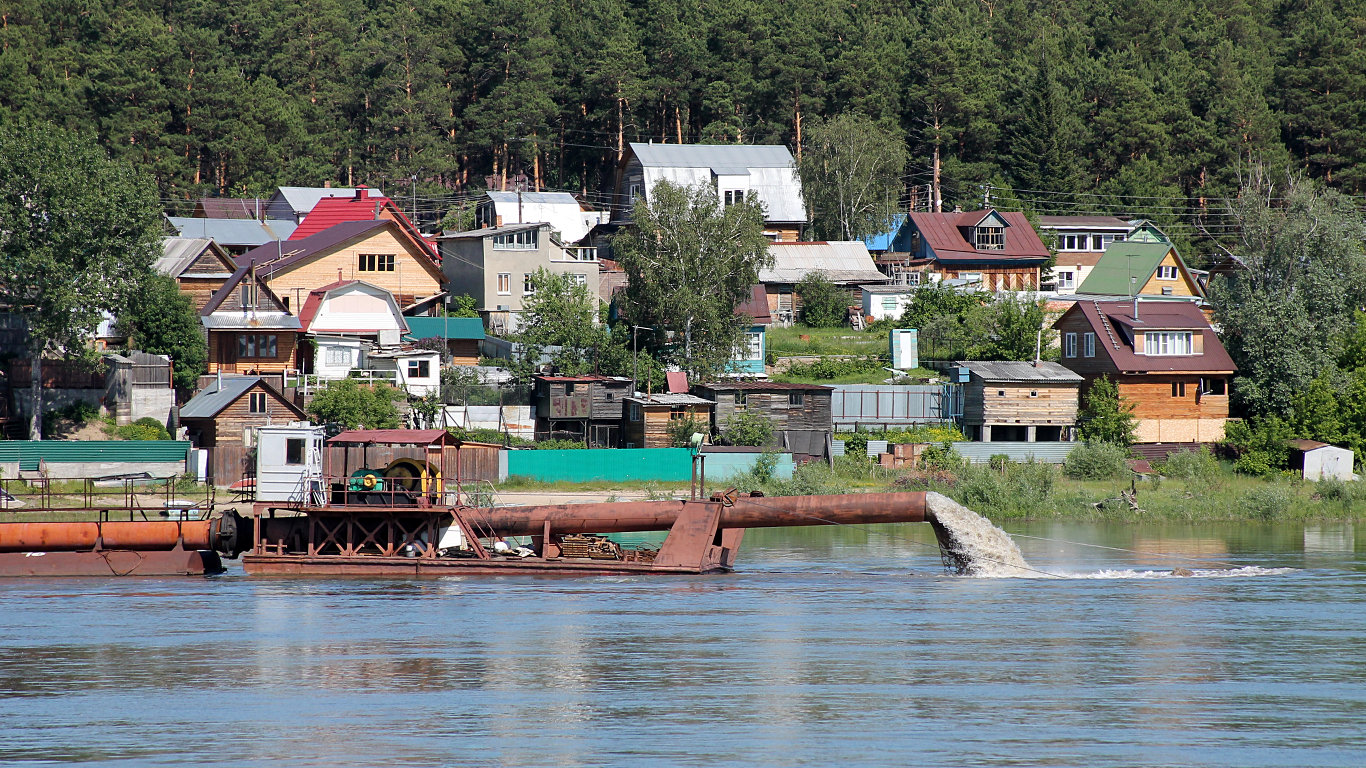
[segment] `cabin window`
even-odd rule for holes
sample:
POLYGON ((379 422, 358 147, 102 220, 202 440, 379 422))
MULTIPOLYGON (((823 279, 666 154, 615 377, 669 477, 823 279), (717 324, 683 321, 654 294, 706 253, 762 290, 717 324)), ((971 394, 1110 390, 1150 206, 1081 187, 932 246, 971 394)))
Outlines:
POLYGON ((917 271, 914 271, 905 273, 907 285, 919 285, 921 281, 921 273, 917 271))
POLYGON ((1007 394, 1005 390, 998 390, 998 397, 1003 397, 1007 394))
POLYGON ((640 196, 642 189, 642 185, 638 183, 633 183, 628 186, 628 202, 633 203, 636 198, 640 196))
POLYGON ((743 203, 745 196, 745 190, 726 190, 724 193, 724 205, 729 206, 735 204, 743 203))
POLYGON ((425 379, 430 377, 430 360, 408 360, 408 378, 421 378, 425 379))
POLYGON ((1092 236, 1092 251, 1103 251, 1105 247, 1105 242, 1102 235, 1097 234, 1092 236))
POLYGON ((642 418, 642 410, 640 404, 636 403, 630 403, 629 416, 631 422, 640 422, 642 418))
POLYGON ((898 301, 897 297, 893 295, 883 296, 881 300, 882 308, 885 311, 894 311, 897 309, 898 301))
POLYGON ((1059 271, 1055 273, 1056 277, 1056 289, 1073 289, 1075 286, 1075 272, 1071 271, 1059 271))
POLYGON ((521 231, 497 235, 493 239, 493 249, 498 250, 535 250, 538 246, 538 229, 527 229, 521 231))
POLYGON ((1033 398, 1037 398, 1038 396, 1038 391, 1034 390, 1033 390, 1029 392, 1029 397, 1033 398))
POLYGON ((286 452, 285 463, 288 465, 300 465, 304 464, 304 453, 305 439, 290 438, 286 440, 286 452))
POLYGON ((499 273, 497 277, 497 293, 501 295, 510 295, 510 273, 499 273))
POLYGON ((1065 357, 1074 358, 1077 356, 1077 334, 1073 332, 1064 333, 1063 344, 1063 352, 1065 357))
POLYGON ((800 407, 804 406, 804 392, 790 392, 788 398, 788 404, 791 406, 795 406, 800 407))
POLYGON ((572 284, 580 286, 586 286, 587 280, 587 275, 580 273, 572 273, 567 276, 572 284))
POLYGON ((672 406, 670 412, 670 421, 684 420, 690 415, 685 407, 681 406, 672 406))
POLYGON ((1185 398, 1185 381, 1174 381, 1172 384, 1172 398, 1185 398))
POLYGON ((265 392, 253 392, 249 394, 249 413, 256 414, 265 414, 267 411, 267 400, 265 392))
POLYGON ((1162 332, 1145 332, 1144 337, 1144 354, 1150 356, 1172 356, 1193 354, 1192 331, 1164 331, 1162 332))
POLYGON ((1004 227, 978 226, 975 233, 976 247, 979 250, 1003 250, 1005 237, 1004 232, 1004 227))
POLYGON ((249 281, 243 283, 241 289, 241 301, 243 308, 253 309, 257 307, 258 303, 258 285, 253 282, 249 281))
POLYGON ((524 273, 523 291, 524 295, 531 295, 535 293, 535 287, 533 279, 534 275, 531 273, 524 273))
POLYGON ((1090 332, 1083 333, 1083 356, 1088 358, 1095 357, 1095 334, 1090 332))
POLYGON ((1200 393, 1203 395, 1211 395, 1222 396, 1227 394, 1226 383, 1225 379, 1221 378, 1200 378, 1200 393))
POLYGON ((745 393, 741 391, 734 391, 734 405, 738 408, 742 408, 746 406, 747 402, 747 398, 745 393))
POLYGON ((358 271, 365 272, 391 272, 395 271, 395 254, 358 254, 358 271))
POLYGON ((756 332, 750 331, 745 333, 746 355, 745 359, 750 360, 762 360, 763 332, 756 332))
POLYGON ((575 388, 575 382, 570 382, 565 384, 565 392, 566 396, 574 394, 575 388))
POLYGON ((238 334, 238 358, 247 360, 254 359, 276 359, 278 347, 276 334, 238 334))
POLYGON ((1161 290, 1161 294, 1165 296, 1169 296, 1173 295, 1173 288, 1170 286, 1162 286, 1161 290))
POLYGON ((1161 280, 1176 280, 1178 277, 1178 271, 1176 266, 1162 265, 1157 268, 1157 278, 1161 280))

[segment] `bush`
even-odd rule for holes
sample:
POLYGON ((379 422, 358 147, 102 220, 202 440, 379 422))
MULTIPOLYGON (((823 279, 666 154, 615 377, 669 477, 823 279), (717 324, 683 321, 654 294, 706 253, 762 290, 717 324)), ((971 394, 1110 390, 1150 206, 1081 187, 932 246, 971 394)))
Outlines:
POLYGON ((963 457, 953 448, 952 444, 946 442, 939 446, 932 445, 928 446, 921 455, 920 464, 922 468, 932 471, 955 471, 961 469, 965 464, 963 457))
POLYGON ((802 319, 805 324, 814 327, 836 327, 843 324, 847 316, 848 296, 820 273, 812 272, 806 274, 795 289, 802 302, 802 319))
POLYGON ((1166 477, 1174 479, 1209 481, 1219 474, 1219 463, 1206 447, 1202 446, 1196 451, 1185 450, 1169 455, 1159 468, 1160 474, 1166 477))
POLYGON ((1285 515, 1289 511, 1294 500, 1294 496, 1289 488, 1276 484, 1270 484, 1250 490, 1241 498, 1241 504, 1247 513, 1256 519, 1265 520, 1272 520, 1285 515))
POLYGON ((868 436, 863 433, 852 433, 842 438, 845 443, 845 455, 850 456, 867 456, 867 452, 868 436))
POLYGON ((539 450, 557 450, 586 449, 587 447, 583 442, 575 440, 561 439, 550 439, 540 441, 535 443, 534 447, 539 450))
POLYGON ((999 472, 1005 472, 1011 463, 1010 457, 1005 454, 992 454, 987 461, 990 468, 999 472))
POLYGON ((880 356, 871 356, 838 358, 826 357, 808 364, 794 364, 789 367, 784 376, 792 378, 806 378, 822 380, 831 380, 846 376, 882 371, 886 363, 880 356))
POLYGON ((465 441, 501 444, 512 446, 522 446, 535 445, 532 441, 491 428, 480 428, 466 429, 458 427, 450 427, 446 430, 458 439, 465 441))
POLYGON ((1082 443, 1070 451, 1064 462, 1064 472, 1070 478, 1087 480, 1120 479, 1127 477, 1129 473, 1127 462, 1129 455, 1126 447, 1110 443, 1082 443))
POLYGON ((721 435, 728 444, 736 446, 765 446, 771 441, 773 434, 773 426, 770 420, 759 414, 746 411, 740 411, 728 418, 721 435))
POLYGON ((402 423, 395 402, 406 398, 402 392, 386 384, 377 384, 371 387, 361 386, 354 378, 333 382, 316 394, 308 407, 308 412, 320 422, 339 424, 348 430, 363 427, 372 429, 397 428, 402 423))
POLYGON ((130 424, 116 427, 110 430, 117 439, 133 441, 160 440, 170 440, 171 436, 163 424, 153 417, 143 417, 130 424))
POLYGON ((675 447, 691 448, 691 439, 693 434, 698 433, 705 435, 709 432, 709 424, 704 420, 691 417, 680 419, 673 419, 669 421, 666 430, 670 438, 670 446, 675 447))
POLYGON ((1324 500, 1341 502, 1345 505, 1350 505, 1362 493, 1357 482, 1348 482, 1333 478, 1329 478, 1317 482, 1315 486, 1315 495, 1324 500))

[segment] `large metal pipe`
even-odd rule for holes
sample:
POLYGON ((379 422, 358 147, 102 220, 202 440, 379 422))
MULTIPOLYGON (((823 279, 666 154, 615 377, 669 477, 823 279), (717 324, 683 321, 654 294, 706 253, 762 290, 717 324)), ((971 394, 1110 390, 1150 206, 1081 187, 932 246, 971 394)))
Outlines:
POLYGON ((212 550, 220 527, 219 519, 197 521, 41 522, 0 524, 0 552, 61 552, 94 550, 97 546, 106 550, 136 550, 149 551, 170 550, 183 540, 183 547, 188 550, 212 550))
POLYGON ((711 505, 720 509, 720 528, 744 528, 913 522, 925 522, 925 492, 909 493, 828 495, 783 497, 737 497, 729 507, 718 502, 654 501, 544 505, 471 509, 463 513, 480 534, 491 533, 502 536, 540 535, 548 522, 554 534, 626 532, 669 530, 687 505, 711 505))

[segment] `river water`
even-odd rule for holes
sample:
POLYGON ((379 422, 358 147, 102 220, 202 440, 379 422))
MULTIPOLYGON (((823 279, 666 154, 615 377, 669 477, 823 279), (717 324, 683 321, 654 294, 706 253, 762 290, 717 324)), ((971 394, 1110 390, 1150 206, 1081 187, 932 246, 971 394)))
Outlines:
POLYGON ((659 766, 1366 766, 1366 523, 1315 525, 1007 525, 1037 574, 1029 579, 945 576, 929 525, 756 531, 747 534, 737 574, 690 578, 461 578, 381 580, 247 578, 238 567, 216 578, 0 581, 0 764, 79 763, 110 765, 659 766), (1190 568, 1194 577, 1171 577, 1174 567, 1190 568))

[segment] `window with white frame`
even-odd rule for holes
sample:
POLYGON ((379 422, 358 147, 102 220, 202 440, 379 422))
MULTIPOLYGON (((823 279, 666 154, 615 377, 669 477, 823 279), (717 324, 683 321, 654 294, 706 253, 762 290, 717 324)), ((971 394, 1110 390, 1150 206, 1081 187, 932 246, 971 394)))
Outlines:
POLYGON ((267 410, 267 398, 265 392, 253 392, 249 394, 249 413, 256 414, 264 414, 267 410))
POLYGON ((352 363, 352 357, 350 348, 340 346, 329 346, 325 348, 325 364, 329 367, 349 367, 352 363))
POLYGON ((1070 270, 1063 271, 1061 270, 1055 272, 1056 289, 1071 289, 1075 288, 1075 272, 1070 270))
POLYGON ((527 229, 519 231, 497 235, 493 237, 493 249, 498 250, 536 250, 538 242, 538 229, 527 229))
POLYGON ((497 293, 501 295, 508 295, 511 293, 510 286, 510 273, 499 273, 497 277, 497 293))
POLYGON ((534 277, 534 273, 524 273, 523 291, 524 295, 531 295, 535 293, 534 277))
POLYGON ((917 271, 912 271, 904 273, 906 277, 906 282, 911 285, 919 285, 921 282, 921 272, 917 271))
POLYGON ((1091 332, 1087 332, 1083 334, 1082 343, 1082 351, 1084 357, 1090 358, 1095 356, 1095 334, 1091 332))
POLYGON ((1077 355, 1077 334, 1073 332, 1064 333, 1063 344, 1064 356, 1070 358, 1075 358, 1077 355))
POLYGON ((745 334, 745 351, 747 360, 758 360, 762 359, 763 353, 763 333, 755 331, 747 331, 745 334))
POLYGON ((587 275, 580 273, 572 273, 568 275, 568 277, 571 283, 580 286, 586 286, 587 280, 587 275))
POLYGON ((1172 265, 1160 265, 1157 270, 1157 278, 1161 280, 1176 280, 1178 277, 1178 270, 1176 266, 1172 265))
POLYGON ((278 338, 276 334, 239 334, 237 338, 238 344, 238 359, 246 360, 257 359, 276 359, 278 348, 277 344, 278 338))
POLYGON ((634 202, 637 197, 639 197, 642 191, 642 185, 638 183, 629 184, 628 191, 628 202, 634 202))
POLYGON ((1192 331, 1156 331, 1158 332, 1144 332, 1144 354, 1150 356, 1172 356, 1193 354, 1192 331))
POLYGON ((979 250, 1003 250, 1005 237, 1004 232, 1004 227, 982 226, 975 227, 975 247, 979 250))
POLYGON ((642 418, 642 409, 639 403, 630 403, 629 414, 630 422, 640 422, 642 418))
POLYGON ((898 298, 894 295, 886 295, 881 298, 881 306, 883 311, 896 311, 898 304, 898 298))

